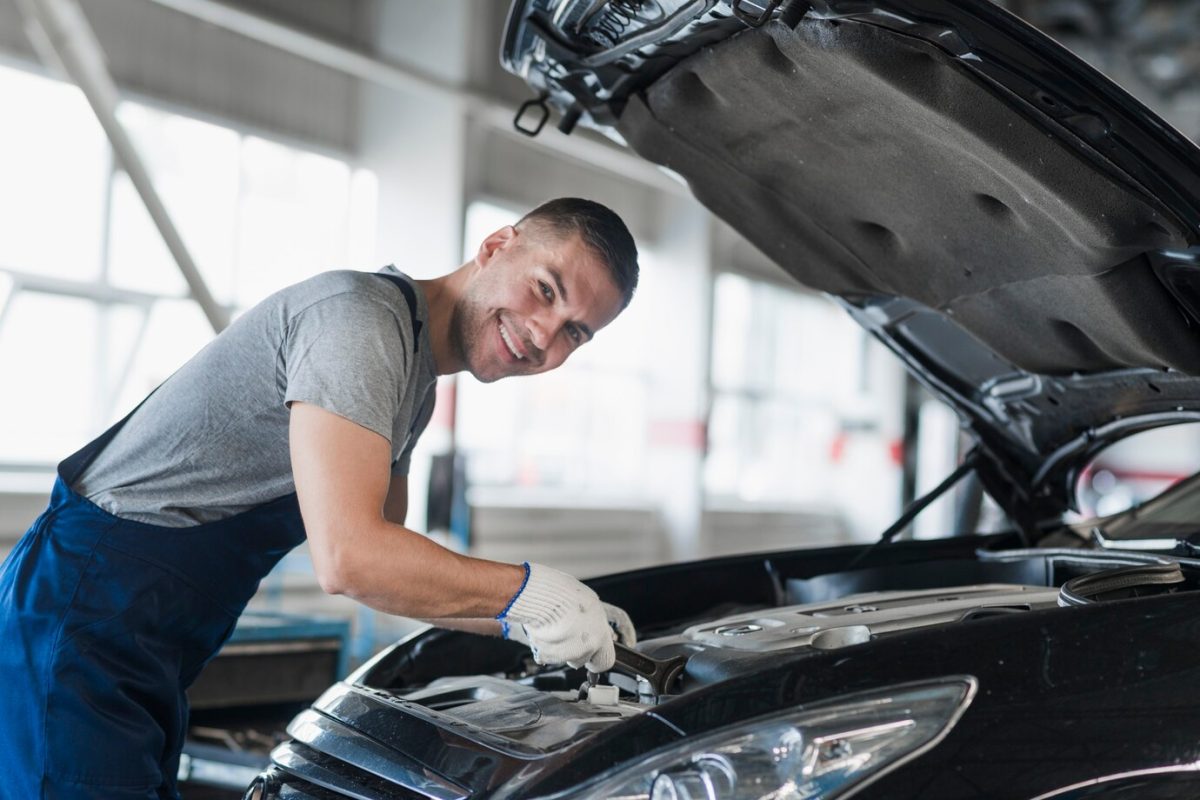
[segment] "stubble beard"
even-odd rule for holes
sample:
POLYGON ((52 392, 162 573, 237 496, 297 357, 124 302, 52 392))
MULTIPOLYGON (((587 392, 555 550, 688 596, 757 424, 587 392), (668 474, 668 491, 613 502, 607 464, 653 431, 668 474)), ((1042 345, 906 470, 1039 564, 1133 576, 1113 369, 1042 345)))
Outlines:
POLYGON ((484 315, 480 311, 478 304, 471 302, 470 297, 462 297, 455 305, 451 313, 449 337, 449 342, 455 354, 468 372, 480 382, 488 383, 496 381, 499 377, 481 377, 477 365, 471 357, 478 352, 480 339, 482 338, 482 320, 484 315))

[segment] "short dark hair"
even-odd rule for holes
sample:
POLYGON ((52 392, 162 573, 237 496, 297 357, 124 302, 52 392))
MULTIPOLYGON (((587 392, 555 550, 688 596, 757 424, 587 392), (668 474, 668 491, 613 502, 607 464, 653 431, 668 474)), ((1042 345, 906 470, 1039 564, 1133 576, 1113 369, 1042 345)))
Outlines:
POLYGON ((554 233, 563 236, 578 234, 586 246, 605 263, 622 297, 622 310, 628 305, 636 289, 639 273, 636 244, 626 225, 616 213, 602 204, 587 199, 568 197, 551 200, 540 205, 521 218, 517 225, 530 221, 545 226, 554 233))

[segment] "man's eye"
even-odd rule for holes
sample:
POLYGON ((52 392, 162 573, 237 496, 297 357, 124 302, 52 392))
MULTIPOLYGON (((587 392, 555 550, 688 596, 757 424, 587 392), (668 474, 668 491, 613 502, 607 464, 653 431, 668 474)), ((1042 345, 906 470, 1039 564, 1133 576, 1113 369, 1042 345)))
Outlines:
POLYGON ((579 328, 573 325, 569 325, 566 330, 574 343, 580 343, 582 339, 582 334, 579 328))
POLYGON ((553 291, 547 283, 543 281, 538 281, 539 287, 544 297, 549 300, 553 300, 554 296, 553 291))

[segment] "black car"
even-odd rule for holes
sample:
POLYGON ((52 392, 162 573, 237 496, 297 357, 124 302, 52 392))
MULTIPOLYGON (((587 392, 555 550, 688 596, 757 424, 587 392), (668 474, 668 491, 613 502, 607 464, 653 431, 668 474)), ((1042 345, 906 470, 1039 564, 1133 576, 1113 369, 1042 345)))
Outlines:
POLYGON ((515 643, 429 629, 381 653, 298 717, 248 798, 562 798, 566 800, 800 800, 804 798, 1200 798, 1200 592, 1200 483, 1187 480, 1153 502, 1093 525, 1065 524, 1081 471, 1101 449, 1138 431, 1200 419, 1200 151, 1109 80, 1005 10, 980 0, 518 0, 511 9, 501 60, 539 93, 517 120, 531 134, 555 111, 565 131, 580 123, 601 129, 685 178, 695 196, 803 284, 832 295, 958 414, 975 447, 939 490, 972 473, 1012 523, 1006 532, 923 541, 891 540, 923 505, 920 500, 873 546, 793 551, 670 565, 591 580, 601 597, 630 611, 642 640, 596 688, 577 670, 539 666, 515 643))

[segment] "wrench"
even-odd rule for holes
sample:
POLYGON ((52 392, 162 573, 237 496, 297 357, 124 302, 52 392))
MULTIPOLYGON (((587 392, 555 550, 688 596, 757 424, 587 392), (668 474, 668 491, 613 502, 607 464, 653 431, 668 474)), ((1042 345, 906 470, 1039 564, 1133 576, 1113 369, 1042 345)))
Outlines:
MULTIPOLYGON (((676 656, 663 660, 655 659, 619 643, 615 643, 616 662, 612 668, 615 672, 646 679, 656 697, 667 694, 682 673, 687 661, 686 656, 676 656)), ((587 678, 590 685, 595 685, 599 678, 598 674, 589 672, 587 678)))

